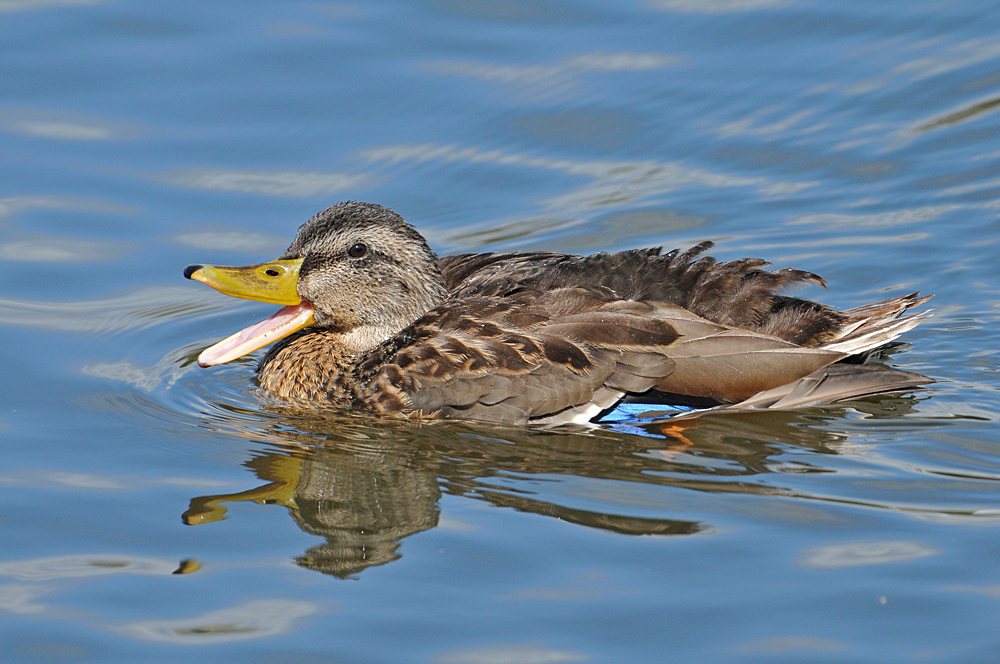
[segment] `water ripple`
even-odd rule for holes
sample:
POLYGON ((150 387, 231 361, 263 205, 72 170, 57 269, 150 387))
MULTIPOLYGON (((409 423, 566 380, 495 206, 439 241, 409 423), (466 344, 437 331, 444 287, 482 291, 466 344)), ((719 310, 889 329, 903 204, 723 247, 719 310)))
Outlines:
POLYGON ((322 611, 318 603, 283 599, 255 600, 185 618, 170 620, 151 620, 139 621, 115 627, 115 631, 131 637, 149 641, 189 645, 198 645, 266 638, 288 633, 294 630, 304 618, 322 611))
POLYGON ((154 179, 181 187, 203 190, 244 193, 268 196, 296 198, 338 193, 370 184, 369 176, 361 174, 303 171, 259 171, 201 167, 180 169, 157 175, 154 179))
POLYGON ((207 314, 225 310, 230 311, 251 306, 232 298, 179 286, 158 286, 145 288, 116 296, 80 301, 44 301, 0 298, 0 325, 33 329, 95 334, 114 333, 147 328, 185 317, 204 318, 207 314))

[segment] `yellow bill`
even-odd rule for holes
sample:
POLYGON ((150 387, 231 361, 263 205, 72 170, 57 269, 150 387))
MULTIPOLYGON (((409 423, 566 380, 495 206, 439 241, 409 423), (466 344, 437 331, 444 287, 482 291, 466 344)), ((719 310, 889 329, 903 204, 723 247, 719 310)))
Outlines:
POLYGON ((204 350, 198 357, 199 366, 206 367, 226 363, 254 351, 310 325, 314 322, 312 305, 297 294, 298 277, 302 259, 293 259, 243 267, 200 265, 189 265, 184 272, 185 277, 200 281, 225 294, 235 297, 257 301, 287 305, 266 320, 249 327, 204 350))

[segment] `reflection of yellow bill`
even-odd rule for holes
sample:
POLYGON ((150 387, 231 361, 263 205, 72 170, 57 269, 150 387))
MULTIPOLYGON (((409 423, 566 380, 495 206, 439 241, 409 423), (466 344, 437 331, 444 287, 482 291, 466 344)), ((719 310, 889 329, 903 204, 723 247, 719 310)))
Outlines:
POLYGON ((222 520, 227 510, 221 503, 229 502, 251 501, 261 504, 278 504, 291 509, 296 509, 295 495, 302 473, 302 459, 296 456, 268 455, 248 462, 262 480, 270 480, 269 484, 249 490, 232 494, 210 495, 193 498, 188 509, 182 516, 183 522, 188 525, 197 525, 222 520))
POLYGON ((181 561, 177 569, 172 574, 187 574, 196 572, 202 568, 202 564, 196 559, 186 559, 181 561))

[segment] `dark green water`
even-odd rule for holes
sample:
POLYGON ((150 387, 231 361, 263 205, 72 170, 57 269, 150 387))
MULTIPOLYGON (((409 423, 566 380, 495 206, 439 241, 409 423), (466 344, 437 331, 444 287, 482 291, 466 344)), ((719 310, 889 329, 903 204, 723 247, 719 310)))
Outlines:
POLYGON ((1000 658, 1000 425, 1000 280, 1000 12, 989 2, 756 0, 325 2, 233 3, 0 0, 0 373, 6 380, 0 407, 0 660, 7 662, 404 662, 524 664, 567 662, 992 662, 1000 658), (278 256, 303 220, 346 198, 383 203, 413 222, 440 252, 536 248, 581 252, 715 240, 720 259, 756 256, 819 273, 831 284, 801 294, 843 308, 919 290, 934 294, 934 316, 912 332, 891 363, 938 379, 930 390, 794 412, 704 418, 683 428, 655 425, 646 433, 496 428, 464 423, 409 424, 348 414, 308 420, 267 409, 253 385, 253 359, 203 371, 192 363, 201 348, 269 314, 275 307, 232 300, 181 278, 188 263, 246 264, 278 256))

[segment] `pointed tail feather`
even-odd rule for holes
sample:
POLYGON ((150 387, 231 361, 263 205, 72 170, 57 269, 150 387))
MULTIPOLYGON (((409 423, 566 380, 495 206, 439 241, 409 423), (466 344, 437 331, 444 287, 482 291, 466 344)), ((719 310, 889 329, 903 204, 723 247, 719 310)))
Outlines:
POLYGON ((931 311, 926 311, 919 314, 901 319, 885 318, 865 323, 845 336, 830 343, 824 344, 821 349, 853 355, 869 352, 892 342, 902 334, 912 329, 925 319, 931 315, 931 311))
POLYGON ((875 321, 898 318, 902 313, 909 309, 929 301, 934 295, 920 297, 919 291, 905 296, 863 305, 840 312, 851 321, 875 321))
POLYGON ((893 341, 898 336, 911 329, 928 316, 929 311, 911 317, 900 319, 901 315, 908 310, 926 302, 934 296, 922 296, 917 292, 905 296, 868 304, 840 312, 846 323, 820 347, 827 349, 852 354, 866 353, 893 341))

